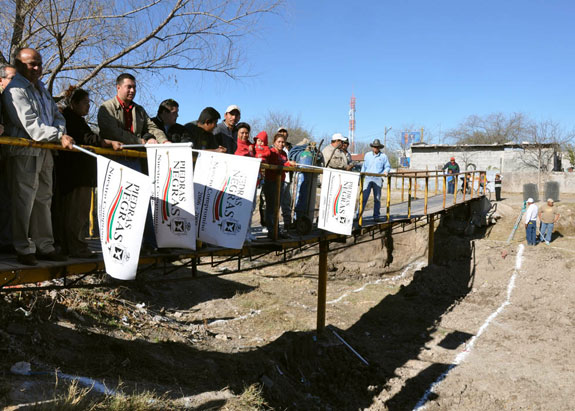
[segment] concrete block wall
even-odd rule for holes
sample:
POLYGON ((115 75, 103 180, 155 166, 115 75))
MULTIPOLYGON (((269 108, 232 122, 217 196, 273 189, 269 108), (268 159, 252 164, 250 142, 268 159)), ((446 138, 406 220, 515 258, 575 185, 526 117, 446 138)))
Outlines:
MULTIPOLYGON (((535 172, 525 173, 527 172, 511 172, 509 173, 502 173, 502 191, 516 193, 521 193, 523 189, 523 185, 529 183, 538 184, 538 174, 535 172)), ((541 178, 541 185, 540 190, 544 190, 544 184, 548 181, 553 181, 559 183, 560 194, 564 193, 571 194, 575 193, 575 172, 551 172, 549 173, 542 173, 541 178)), ((545 194, 541 191, 540 191, 540 197, 545 194)))
POLYGON ((458 152, 456 151, 451 152, 447 151, 423 152, 416 151, 411 153, 411 162, 410 169, 419 170, 435 170, 443 167, 444 164, 448 162, 450 157, 455 157, 463 172, 466 164, 470 163, 475 164, 477 170, 489 170, 506 172, 525 171, 533 170, 525 165, 521 159, 523 150, 507 149, 500 149, 498 150, 482 150, 458 152))

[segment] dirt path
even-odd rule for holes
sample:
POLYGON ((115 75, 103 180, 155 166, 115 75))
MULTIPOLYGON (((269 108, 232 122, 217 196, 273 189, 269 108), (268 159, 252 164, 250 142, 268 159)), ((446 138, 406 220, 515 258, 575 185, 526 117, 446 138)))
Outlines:
MULTIPOLYGON (((512 213, 508 213, 487 238, 475 242, 477 259, 473 289, 442 317, 425 348, 417 358, 398 371, 402 377, 377 399, 369 409, 485 410, 510 410, 525 409, 548 410, 571 410, 575 408, 575 328, 574 278, 575 268, 574 238, 562 234, 549 246, 542 244, 532 248, 520 244, 525 237, 524 230, 519 230, 511 247, 497 238, 506 238, 512 224, 512 213), (413 403, 419 392, 419 400, 413 403)), ((560 231, 569 233, 571 203, 563 206, 567 219, 567 227, 559 227, 560 231)), ((506 202, 516 213, 520 206, 520 198, 506 202)))
MULTIPOLYGON (((493 320, 477 340, 466 358, 447 375, 444 381, 437 386, 426 409, 432 410, 451 409, 481 410, 490 409, 511 409, 572 410, 575 406, 573 396, 575 389, 575 349, 574 340, 575 307, 573 300, 575 289, 573 280, 574 266, 573 254, 551 247, 540 246, 526 248, 521 256, 515 250, 502 265, 497 276, 485 276, 479 290, 464 301, 441 321, 442 328, 467 332, 474 335, 480 329, 478 321, 484 318, 487 322, 489 310, 495 311, 507 299, 505 290, 514 274, 516 275, 509 302, 493 320), (514 260, 518 260, 521 266, 517 271, 513 268, 514 260), (495 294, 493 299, 489 300, 489 294, 495 294)), ((453 353, 445 352, 438 358, 448 364, 456 363, 453 353)), ((464 343, 456 352, 467 349, 464 343)))

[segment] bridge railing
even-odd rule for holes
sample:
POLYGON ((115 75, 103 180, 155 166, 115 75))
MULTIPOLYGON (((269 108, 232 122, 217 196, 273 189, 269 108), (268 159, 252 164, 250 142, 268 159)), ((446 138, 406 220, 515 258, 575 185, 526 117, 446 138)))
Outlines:
MULTIPOLYGON (((424 214, 428 214, 428 207, 429 197, 443 195, 442 210, 451 202, 457 204, 458 184, 459 180, 463 180, 463 187, 468 187, 462 191, 462 201, 466 201, 468 193, 471 199, 480 195, 480 189, 486 187, 487 182, 485 171, 476 170, 463 172, 455 174, 446 174, 440 170, 403 170, 398 172, 393 172, 386 174, 360 173, 359 210, 359 225, 363 225, 363 200, 364 182, 366 177, 381 177, 386 184, 386 221, 390 221, 392 200, 392 181, 395 180, 395 187, 401 180, 401 203, 407 202, 407 217, 411 219, 412 211, 412 201, 418 199, 418 186, 423 183, 424 214), (448 177, 454 178, 454 187, 453 194, 448 193, 448 177), (430 192, 430 180, 434 183, 430 192), (477 187, 474 182, 478 182, 477 187)), ((58 144, 37 142, 33 140, 9 137, 0 137, 0 145, 7 145, 69 151, 58 144)), ((140 158, 146 158, 148 154, 144 151, 129 149, 116 151, 112 149, 90 146, 80 146, 97 154, 109 156, 140 158)), ((322 174, 322 168, 318 167, 298 165, 293 167, 270 165, 262 163, 261 170, 274 170, 286 172, 294 172, 318 174, 322 174)), ((276 224, 279 225, 280 201, 280 195, 277 195, 275 204, 273 204, 276 224)), ((281 172, 276 175, 277 192, 281 194, 281 187, 282 181, 281 172)), ((273 231, 275 236, 274 240, 278 240, 278 225, 273 231)), ((317 185, 310 194, 317 196, 317 185)))

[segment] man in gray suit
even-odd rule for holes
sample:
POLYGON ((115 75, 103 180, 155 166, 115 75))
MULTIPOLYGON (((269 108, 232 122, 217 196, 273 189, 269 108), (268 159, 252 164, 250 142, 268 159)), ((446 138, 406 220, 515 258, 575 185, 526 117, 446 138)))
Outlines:
MULTIPOLYGON (((52 180, 53 161, 52 152, 46 149, 10 146, 8 152, 12 176, 19 176, 12 181, 12 231, 13 243, 19 262, 26 265, 37 265, 37 259, 55 261, 65 261, 66 257, 55 252, 51 220, 52 180)), ((74 142, 73 138, 66 134, 65 121, 52 98, 40 80, 42 73, 42 57, 35 49, 25 48, 19 51, 15 58, 15 65, 18 72, 2 94, 4 109, 6 114, 5 123, 6 135, 42 142, 60 143, 65 148, 71 149, 74 142)))

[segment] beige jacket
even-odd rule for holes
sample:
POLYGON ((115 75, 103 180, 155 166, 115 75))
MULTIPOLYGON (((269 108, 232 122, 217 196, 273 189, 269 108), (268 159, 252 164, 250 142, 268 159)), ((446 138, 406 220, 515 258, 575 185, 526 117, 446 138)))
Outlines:
POLYGON ((134 108, 132 112, 134 133, 126 130, 124 126, 123 110, 115 95, 113 98, 106 101, 101 105, 98 111, 98 125, 100 130, 99 134, 101 138, 117 141, 127 144, 139 144, 146 134, 151 134, 160 143, 164 143, 167 139, 165 133, 156 126, 154 122, 150 119, 143 107, 134 103, 134 108))
POLYGON ((348 159, 345 153, 340 149, 333 146, 329 143, 322 151, 324 159, 324 165, 327 167, 337 169, 344 169, 349 165, 348 159))

